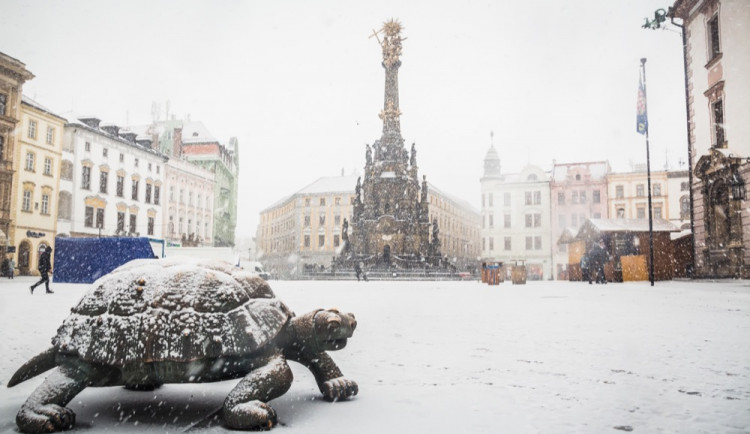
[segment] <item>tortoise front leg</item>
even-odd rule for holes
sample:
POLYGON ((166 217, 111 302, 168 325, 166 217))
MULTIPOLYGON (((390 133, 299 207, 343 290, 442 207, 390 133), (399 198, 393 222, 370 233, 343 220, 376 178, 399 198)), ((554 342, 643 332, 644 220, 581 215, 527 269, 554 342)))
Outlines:
POLYGON ((226 424, 233 429, 269 429, 277 423, 277 416, 275 411, 267 402, 282 395, 290 388, 293 378, 293 374, 284 357, 279 353, 275 353, 265 358, 261 358, 253 364, 257 366, 237 384, 226 398, 222 412, 226 424))
POLYGON ((358 394, 358 386, 355 381, 347 379, 333 360, 326 352, 313 353, 303 352, 297 352, 289 354, 289 358, 298 362, 306 366, 313 374, 320 390, 326 400, 331 401, 346 399, 358 394))
POLYGON ((30 396, 22 406, 17 415, 16 422, 21 432, 52 432, 70 429, 75 425, 75 413, 64 405, 68 403, 91 382, 86 373, 69 367, 61 366, 50 374, 44 381, 30 396))

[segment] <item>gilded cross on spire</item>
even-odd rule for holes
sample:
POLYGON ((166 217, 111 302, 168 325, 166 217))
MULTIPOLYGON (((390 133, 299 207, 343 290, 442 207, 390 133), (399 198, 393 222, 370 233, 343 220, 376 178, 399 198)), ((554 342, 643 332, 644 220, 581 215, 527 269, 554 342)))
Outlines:
POLYGON ((408 39, 400 37, 400 34, 402 27, 399 21, 395 19, 391 19, 383 24, 383 27, 377 31, 373 30, 371 37, 375 36, 382 48, 383 56, 383 63, 386 69, 398 64, 402 50, 402 41, 408 39), (379 35, 383 36, 382 41, 379 35))

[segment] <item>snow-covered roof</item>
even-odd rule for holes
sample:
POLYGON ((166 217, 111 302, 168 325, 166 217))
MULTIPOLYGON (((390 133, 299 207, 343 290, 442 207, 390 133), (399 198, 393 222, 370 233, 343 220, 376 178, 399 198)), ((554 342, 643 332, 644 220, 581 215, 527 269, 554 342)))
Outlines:
MULTIPOLYGON (((645 218, 641 219, 601 219, 591 218, 584 225, 585 227, 588 223, 600 232, 649 232, 649 220, 645 218)), ((673 223, 667 220, 656 218, 653 221, 653 232, 679 232, 680 228, 673 223)), ((581 230, 585 229, 582 226, 581 230)))
POLYGON ((203 123, 199 121, 187 122, 183 124, 182 133, 182 140, 183 144, 215 142, 219 141, 211 134, 203 123))
POLYGON ((22 103, 24 103, 35 108, 48 114, 56 117, 66 122, 67 122, 67 119, 44 106, 39 103, 26 95, 22 95, 22 103))
POLYGON ((340 176, 331 176, 318 178, 317 180, 299 190, 296 194, 315 194, 341 192, 354 192, 358 175, 342 175, 340 176))

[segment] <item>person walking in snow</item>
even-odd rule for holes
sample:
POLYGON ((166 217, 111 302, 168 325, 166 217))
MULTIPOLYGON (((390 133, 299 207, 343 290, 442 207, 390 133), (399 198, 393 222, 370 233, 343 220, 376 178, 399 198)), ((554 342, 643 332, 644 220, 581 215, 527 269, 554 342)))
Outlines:
POLYGON ((45 283, 46 293, 54 293, 49 287, 49 276, 48 274, 51 268, 51 258, 52 247, 47 246, 41 254, 39 258, 38 266, 38 270, 41 276, 40 280, 34 284, 30 286, 30 291, 32 295, 35 288, 43 283, 45 283))
POLYGON ((7 259, 7 276, 9 279, 13 279, 14 275, 15 263, 12 256, 11 257, 7 259))

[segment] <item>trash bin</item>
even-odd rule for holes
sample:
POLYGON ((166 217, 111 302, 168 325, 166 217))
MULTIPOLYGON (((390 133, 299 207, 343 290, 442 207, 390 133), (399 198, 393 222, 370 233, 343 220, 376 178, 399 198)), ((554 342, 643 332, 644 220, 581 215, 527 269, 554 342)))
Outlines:
POLYGON ((527 272, 525 264, 523 261, 517 261, 512 268, 511 276, 513 284, 525 284, 527 277, 527 272))

